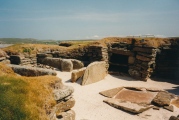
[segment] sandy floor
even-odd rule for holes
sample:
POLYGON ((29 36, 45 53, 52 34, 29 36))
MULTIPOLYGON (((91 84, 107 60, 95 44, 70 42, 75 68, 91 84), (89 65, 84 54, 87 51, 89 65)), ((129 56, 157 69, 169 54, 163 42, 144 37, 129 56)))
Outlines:
POLYGON ((152 80, 148 80, 147 82, 140 81, 136 81, 133 79, 128 77, 116 76, 107 75, 105 79, 96 83, 90 84, 91 85, 81 86, 79 83, 80 81, 77 83, 72 83, 70 82, 71 74, 70 72, 59 72, 59 70, 57 76, 61 78, 65 85, 73 86, 75 90, 73 94, 76 101, 75 105, 72 109, 76 112, 76 120, 169 120, 170 115, 175 115, 176 117, 179 113, 179 108, 174 108, 175 112, 171 112, 169 111, 164 109, 156 110, 151 109, 142 113, 137 115, 133 115, 120 110, 112 107, 102 101, 107 98, 99 94, 99 92, 105 90, 117 87, 124 86, 147 87, 146 88, 150 87, 155 88, 164 89, 179 95, 179 85, 166 82, 157 82, 152 80))

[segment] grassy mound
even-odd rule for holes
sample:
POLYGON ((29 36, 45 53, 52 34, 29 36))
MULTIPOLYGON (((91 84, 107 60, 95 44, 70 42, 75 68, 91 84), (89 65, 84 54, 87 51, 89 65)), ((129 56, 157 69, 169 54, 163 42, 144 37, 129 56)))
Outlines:
POLYGON ((55 81, 59 81, 59 78, 52 76, 32 77, 25 77, 17 76, 10 68, 5 65, 1 63, 0 64, 0 120, 8 119, 9 120, 11 119, 16 120, 32 120, 41 119, 45 120, 48 119, 48 113, 49 115, 52 108, 56 103, 53 97, 52 92, 55 81))

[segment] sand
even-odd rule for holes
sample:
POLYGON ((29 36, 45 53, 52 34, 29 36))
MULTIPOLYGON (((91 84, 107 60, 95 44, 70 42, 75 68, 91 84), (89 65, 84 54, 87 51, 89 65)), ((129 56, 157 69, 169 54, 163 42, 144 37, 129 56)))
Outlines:
POLYGON ((71 73, 69 72, 63 72, 57 71, 57 76, 62 79, 63 83, 70 86, 74 87, 75 90, 73 94, 75 101, 76 101, 75 105, 72 109, 75 111, 76 115, 76 120, 169 120, 169 117, 172 115, 176 116, 179 115, 179 108, 175 107, 174 108, 174 112, 171 112, 167 110, 161 108, 160 110, 156 110, 150 109, 140 114, 136 115, 131 114, 118 109, 114 108, 103 102, 103 100, 107 98, 99 94, 99 92, 117 87, 126 86, 140 87, 153 88, 164 89, 179 95, 179 85, 166 82, 162 82, 156 81, 150 79, 146 82, 141 81, 137 81, 129 77, 125 76, 113 76, 108 74, 104 79, 96 83, 91 84, 89 85, 83 86, 79 85, 80 81, 77 82, 79 83, 71 83, 70 79, 71 77, 71 73))

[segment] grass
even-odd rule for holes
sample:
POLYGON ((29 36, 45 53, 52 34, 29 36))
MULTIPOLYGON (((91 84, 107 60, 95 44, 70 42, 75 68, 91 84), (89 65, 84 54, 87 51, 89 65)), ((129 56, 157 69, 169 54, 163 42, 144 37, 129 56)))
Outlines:
POLYGON ((59 81, 59 78, 52 76, 31 77, 25 77, 17 76, 17 75, 13 73, 12 69, 1 63, 0 64, 0 120, 35 120, 39 119, 48 120, 48 115, 50 112, 52 108, 56 103, 56 101, 54 100, 52 92, 55 81, 59 81))
POLYGON ((28 85, 27 83, 20 79, 7 76, 0 76, 0 92, 1 90, 0 99, 0 120, 6 120, 4 119, 11 120, 22 120, 28 118, 30 118, 30 115, 28 111, 25 106, 25 101, 27 101, 27 95, 28 91, 29 90, 25 89, 28 85))

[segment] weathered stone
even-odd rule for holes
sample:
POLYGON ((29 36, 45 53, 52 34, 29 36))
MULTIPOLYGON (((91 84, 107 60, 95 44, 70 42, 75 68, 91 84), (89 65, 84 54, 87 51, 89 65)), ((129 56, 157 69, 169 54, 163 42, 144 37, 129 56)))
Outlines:
POLYGON ((134 47, 133 51, 135 51, 147 53, 155 53, 156 51, 156 49, 149 48, 139 47, 134 47))
POLYGON ((70 86, 66 86, 62 89, 55 89, 53 92, 55 100, 59 100, 58 101, 63 99, 69 96, 74 92, 74 88, 70 86))
POLYGON ((57 119, 58 120, 75 120, 75 116, 76 116, 75 112, 73 110, 69 110, 69 111, 64 112, 57 114, 56 113, 57 119))
POLYGON ((52 70, 39 68, 31 67, 16 65, 15 65, 9 64, 11 65, 7 65, 12 68, 14 72, 19 74, 23 76, 37 76, 50 75, 54 75, 55 77, 56 73, 56 72, 52 70))
POLYGON ((7 56, 6 52, 1 49, 0 50, 0 57, 6 57, 7 56))
POLYGON ((56 114, 62 113, 60 112, 64 112, 71 109, 74 105, 75 104, 75 100, 76 99, 72 98, 66 101, 62 101, 56 105, 55 104, 56 114))
POLYGON ((86 67, 82 68, 78 70, 73 70, 71 74, 71 80, 72 82, 76 82, 79 78, 83 76, 86 69, 86 67))
POLYGON ((106 103, 116 108, 121 109, 132 113, 139 114, 137 113, 142 113, 142 112, 147 110, 153 107, 153 105, 141 105, 134 103, 133 103, 126 101, 126 102, 119 99, 110 98, 106 100, 103 101, 106 103))
POLYGON ((83 78, 82 85, 86 85, 97 82, 105 78, 106 74, 107 76, 106 62, 102 61, 100 62, 94 62, 87 66, 87 67, 84 74, 83 78))
POLYGON ((174 116, 172 116, 168 119, 171 120, 179 120, 179 118, 174 116))
POLYGON ((130 56, 134 56, 134 53, 128 50, 122 50, 114 48, 111 48, 110 52, 117 54, 125 55, 130 56))
POLYGON ((106 97, 111 98, 115 96, 119 91, 123 89, 123 87, 117 87, 119 88, 115 88, 107 90, 100 92, 98 93, 106 97))
POLYGON ((170 111, 173 112, 174 111, 174 107, 172 105, 170 106, 164 106, 165 109, 170 111))
POLYGON ((45 65, 51 66, 55 68, 61 69, 61 63, 62 59, 60 58, 55 58, 47 57, 42 59, 40 59, 42 60, 37 62, 45 65))
POLYGON ((129 69, 128 71, 131 76, 134 77, 141 77, 141 73, 138 71, 134 69, 129 69))
POLYGON ((84 67, 84 64, 80 61, 75 59, 71 59, 73 65, 73 69, 80 69, 84 67))
POLYGON ((71 60, 69 59, 63 59, 61 63, 61 71, 70 72, 73 70, 73 65, 71 60))
POLYGON ((116 94, 113 98, 122 100, 123 101, 127 101, 138 104, 151 104, 151 102, 157 94, 157 92, 140 91, 136 90, 138 91, 134 90, 131 90, 123 88, 121 91, 116 94))
POLYGON ((148 54, 140 52, 137 53, 137 54, 150 58, 156 57, 156 54, 148 54))
POLYGON ((48 57, 52 57, 52 55, 51 54, 41 53, 37 53, 37 55, 35 56, 42 58, 48 57))
POLYGON ((153 109, 156 110, 160 110, 160 108, 156 106, 154 106, 153 109))
POLYGON ((174 105, 179 108, 179 97, 176 99, 172 100, 171 104, 174 105))
POLYGON ((131 56, 129 56, 128 59, 128 64, 134 64, 135 60, 135 57, 131 56))
POLYGON ((155 98, 154 98, 152 102, 157 105, 160 106, 169 106, 172 99, 175 98, 175 95, 166 91, 160 91, 162 92, 158 92, 158 93, 155 98))
POLYGON ((6 60, 8 59, 1 61, 0 62, 1 62, 5 64, 10 64, 10 60, 6 60))
POLYGON ((155 59, 149 58, 148 58, 144 56, 137 55, 136 58, 142 61, 147 61, 148 62, 155 59))

